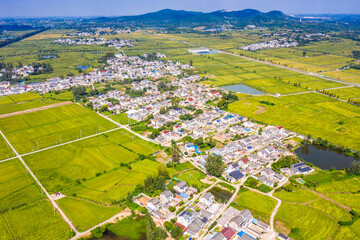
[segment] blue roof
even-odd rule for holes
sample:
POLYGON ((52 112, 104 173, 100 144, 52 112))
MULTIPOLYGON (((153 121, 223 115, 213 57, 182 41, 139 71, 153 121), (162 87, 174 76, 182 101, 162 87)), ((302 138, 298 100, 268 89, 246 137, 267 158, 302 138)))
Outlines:
POLYGON ((243 177, 244 177, 244 173, 243 175, 240 171, 236 170, 237 171, 230 172, 229 175, 237 180, 243 177))
POLYGON ((179 195, 184 198, 188 198, 190 196, 186 195, 188 194, 183 193, 179 194, 179 195))
POLYGON ((252 150, 252 146, 251 146, 246 147, 250 150, 251 148, 252 150))
POLYGON ((301 162, 297 163, 296 163, 292 165, 292 167, 297 168, 305 165, 305 163, 301 162))
POLYGON ((242 231, 237 234, 239 237, 243 237, 241 236, 246 235, 251 238, 255 240, 257 239, 249 235, 242 231))
POLYGON ((299 171, 301 172, 305 172, 310 171, 313 169, 309 167, 304 167, 306 168, 300 168, 299 171))
POLYGON ((250 129, 246 128, 244 128, 244 130, 250 132, 248 131, 252 131, 250 129))

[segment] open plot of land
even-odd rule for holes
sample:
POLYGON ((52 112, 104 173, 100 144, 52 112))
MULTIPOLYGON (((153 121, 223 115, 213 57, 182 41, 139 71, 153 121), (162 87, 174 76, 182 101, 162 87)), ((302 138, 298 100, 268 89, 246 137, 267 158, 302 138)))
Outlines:
POLYGON ((141 154, 147 155, 160 149, 157 145, 147 142, 123 129, 66 145, 24 157, 24 159, 33 170, 43 184, 50 192, 54 192, 64 189, 65 193, 71 194, 75 193, 79 196, 90 199, 107 202, 124 197, 128 192, 133 190, 137 184, 141 183, 148 175, 155 174, 157 170, 158 163, 154 161, 146 160, 132 164, 131 171, 124 167, 120 168, 120 163, 128 163, 134 161, 141 154), (81 185, 76 184, 76 180, 81 180, 81 185), (99 172, 100 176, 96 177, 99 172))
POLYGON ((286 96, 278 98, 269 96, 258 96, 244 99, 229 105, 229 110, 250 118, 270 124, 279 126, 281 125, 290 130, 304 135, 311 134, 314 138, 321 137, 336 144, 342 145, 356 150, 360 150, 360 108, 316 93, 308 93, 306 94, 286 96), (260 113, 257 112, 258 106, 262 106, 259 101, 267 101, 276 104, 273 106, 266 106, 266 110, 260 113), (342 129, 338 122, 342 120, 345 124, 342 129))
POLYGON ((240 191, 237 196, 234 202, 231 206, 232 206, 240 210, 244 209, 248 209, 257 217, 259 216, 263 218, 268 222, 270 218, 270 215, 274 209, 276 205, 276 201, 273 199, 269 197, 253 191, 249 190, 247 191, 240 191))
POLYGON ((292 238, 297 239, 329 239, 335 232, 338 226, 337 221, 318 210, 312 207, 306 205, 300 204, 295 204, 283 202, 280 207, 278 212, 276 216, 276 221, 280 221, 285 224, 288 229, 299 228, 299 236, 291 236, 292 238))
POLYGON ((68 197, 63 198, 56 201, 64 212, 74 224, 79 231, 84 231, 108 219, 122 210, 117 207, 107 207, 89 202, 81 200, 68 197))
POLYGON ((126 117, 128 116, 124 113, 119 113, 121 114, 112 115, 109 117, 113 120, 119 123, 119 124, 126 125, 130 125, 136 123, 137 123, 137 121, 133 119, 126 117))
POLYGON ((55 145, 61 142, 65 142, 76 139, 80 137, 80 130, 82 137, 97 133, 100 127, 100 131, 108 130, 115 127, 114 124, 99 116, 95 113, 87 109, 76 104, 72 104, 64 106, 10 117, 0 119, 0 128, 20 154, 30 152, 39 148, 43 148, 55 145))
POLYGON ((67 225, 62 219, 58 213, 54 212, 53 208, 50 203, 46 200, 42 200, 33 204, 10 211, 2 215, 3 222, 0 221, 0 233, 1 239, 35 239, 39 240, 44 239, 51 239, 58 240, 66 239, 70 237, 70 230, 67 225), (4 222, 7 226, 2 226, 4 222))
POLYGON ((189 186, 193 186, 193 187, 202 189, 203 188, 206 186, 202 181, 201 183, 201 179, 203 179, 207 176, 202 172, 197 170, 189 170, 191 171, 187 171, 177 176, 176 178, 184 181, 188 183, 189 186))
POLYGON ((140 219, 137 221, 134 219, 127 218, 119 221, 111 226, 110 226, 109 230, 114 233, 119 237, 123 237, 129 240, 135 240, 144 239, 142 238, 146 233, 146 223, 145 218, 140 219))

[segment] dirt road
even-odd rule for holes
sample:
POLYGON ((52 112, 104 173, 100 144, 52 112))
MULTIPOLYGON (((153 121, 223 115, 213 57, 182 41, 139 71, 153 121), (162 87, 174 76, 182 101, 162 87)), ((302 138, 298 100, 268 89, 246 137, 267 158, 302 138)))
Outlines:
POLYGON ((9 113, 0 115, 0 119, 23 114, 34 112, 35 112, 47 109, 54 108, 62 106, 71 104, 73 102, 69 101, 65 101, 67 102, 62 102, 45 106, 36 108, 29 109, 21 111, 9 113))

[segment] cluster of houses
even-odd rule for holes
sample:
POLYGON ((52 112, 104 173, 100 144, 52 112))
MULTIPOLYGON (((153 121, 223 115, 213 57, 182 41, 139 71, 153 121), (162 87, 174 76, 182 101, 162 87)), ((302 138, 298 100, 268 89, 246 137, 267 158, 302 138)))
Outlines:
POLYGON ((63 44, 74 45, 105 45, 105 44, 110 47, 114 47, 118 49, 127 46, 131 47, 134 46, 132 42, 130 40, 126 39, 108 39, 110 40, 103 38, 100 37, 96 38, 65 38, 55 39, 53 43, 63 44))
POLYGON ((293 39, 282 38, 280 39, 273 40, 266 42, 262 42, 248 45, 241 47, 242 50, 253 51, 261 49, 281 48, 296 47, 298 46, 298 42, 291 40, 293 39))
POLYGON ((302 162, 300 162, 292 164, 290 168, 284 168, 280 169, 282 173, 289 177, 293 175, 306 175, 310 173, 314 172, 314 169, 306 164, 302 162))
POLYGON ((70 36, 88 37, 91 36, 110 35, 114 35, 120 33, 129 33, 132 31, 129 29, 117 29, 109 27, 93 27, 91 28, 87 28, 86 31, 78 32, 74 32, 67 34, 70 36))
MULTIPOLYGON (((34 67, 30 65, 26 65, 26 66, 12 68, 11 70, 12 74, 11 78, 13 79, 17 79, 22 78, 28 76, 32 73, 34 73, 35 69, 34 67)), ((7 70, 8 69, 1 69, 0 72, 0 77, 4 76, 3 75, 7 70)), ((42 67, 38 67, 37 70, 42 70, 42 67)))
POLYGON ((233 239, 240 240, 252 240, 261 239, 270 231, 270 226, 263 222, 253 217, 251 213, 248 209, 241 210, 241 211, 232 207, 228 207, 222 215, 217 221, 217 225, 214 227, 218 227, 223 230, 218 232, 214 231, 209 233, 205 238, 207 240, 229 240, 233 239))
MULTIPOLYGON (((225 179, 231 182, 236 182, 248 174, 254 173, 264 166, 271 163, 284 156, 292 155, 291 153, 285 150, 285 144, 281 141, 293 134, 282 127, 269 126, 264 128, 261 134, 257 132, 247 137, 228 143, 220 148, 216 148, 216 147, 206 151, 206 154, 218 156, 220 155, 227 166, 223 174, 225 179)), ((198 156, 193 159, 197 165, 205 169, 206 161, 206 156, 198 156)), ((274 182, 278 182, 273 179, 268 179, 267 183, 274 182)), ((260 178, 265 181, 264 177, 260 178)))
POLYGON ((134 198, 134 202, 147 208, 152 215, 157 218, 164 221, 168 221, 175 218, 176 220, 175 225, 181 227, 185 235, 195 238, 199 236, 201 230, 209 224, 222 205, 216 201, 214 196, 209 191, 200 196, 194 201, 193 197, 197 194, 197 189, 193 187, 189 187, 185 181, 179 181, 173 187, 173 191, 166 190, 160 194, 159 198, 151 198, 143 194, 141 194, 134 198), (177 215, 175 210, 180 210, 177 215))
MULTIPOLYGON (((188 64, 174 63, 170 61, 163 62, 161 61, 146 61, 137 56, 133 57, 128 57, 120 55, 116 55, 116 57, 108 60, 108 65, 103 71, 96 69, 85 74, 77 76, 64 78, 54 77, 44 82, 40 82, 18 85, 10 85, 9 82, 2 82, 0 86, 0 96, 16 94, 33 91, 37 91, 41 93, 46 93, 50 91, 63 90, 75 86, 81 85, 90 86, 95 83, 103 81, 110 81, 116 79, 120 80, 129 79, 137 79, 146 78, 157 79, 168 75, 177 76, 181 74, 181 69, 187 69, 191 68, 188 64)), ((18 78, 19 75, 26 76, 35 70, 31 66, 26 66, 14 69, 14 77, 18 78)), ((152 90, 147 89, 150 93, 152 90)))

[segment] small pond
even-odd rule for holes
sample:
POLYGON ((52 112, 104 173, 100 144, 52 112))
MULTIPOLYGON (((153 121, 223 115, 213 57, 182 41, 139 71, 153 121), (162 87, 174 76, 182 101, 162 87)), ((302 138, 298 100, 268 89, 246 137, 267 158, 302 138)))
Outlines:
MULTIPOLYGON (((98 239, 103 240, 130 240, 126 237, 124 237, 118 236, 114 233, 108 230, 107 230, 102 234, 104 235, 100 238, 91 238, 88 240, 100 240, 98 239)), ((146 235, 142 235, 142 237, 138 240, 146 240, 146 235)))
POLYGON ((307 162, 312 163, 316 166, 322 169, 328 170, 334 168, 339 170, 350 167, 350 165, 355 159, 354 157, 345 155, 345 153, 340 151, 332 150, 328 148, 317 145, 311 145, 307 146, 303 146, 295 150, 296 155, 301 158, 307 162))
POLYGON ((242 93, 254 95, 260 95, 264 94, 264 93, 258 90, 242 84, 238 84, 236 85, 231 85, 220 87, 227 90, 228 90, 237 92, 242 93))
POLYGON ((214 195, 215 198, 218 202, 218 199, 221 199, 221 202, 224 203, 224 202, 229 200, 231 198, 232 194, 232 193, 226 190, 222 189, 218 187, 213 187, 209 192, 213 195, 214 195))
POLYGON ((88 66, 78 65, 80 66, 76 66, 79 68, 83 70, 88 69, 90 67, 88 66))

